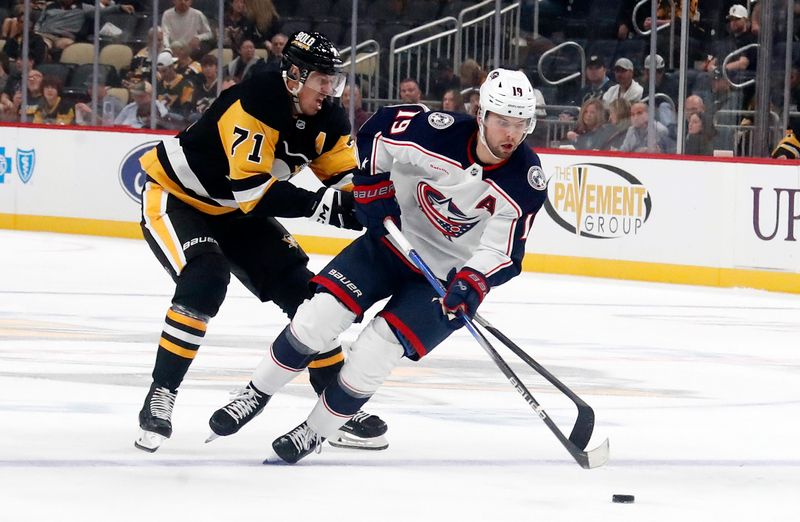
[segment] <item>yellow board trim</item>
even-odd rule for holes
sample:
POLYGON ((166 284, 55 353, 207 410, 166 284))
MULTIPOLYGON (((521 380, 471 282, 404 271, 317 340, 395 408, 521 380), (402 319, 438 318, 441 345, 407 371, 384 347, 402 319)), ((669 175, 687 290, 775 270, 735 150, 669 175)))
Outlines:
MULTIPOLYGON (((527 253, 523 262, 523 270, 542 273, 573 275, 654 282, 725 287, 741 287, 800 294, 800 273, 760 270, 704 267, 697 266, 588 258, 527 253)), ((0 213, 0 229, 53 232, 139 239, 143 238, 139 225, 135 223, 77 218, 17 215, 0 213)), ((306 252, 314 254, 335 255, 350 243, 351 239, 295 235, 296 240, 306 252)))

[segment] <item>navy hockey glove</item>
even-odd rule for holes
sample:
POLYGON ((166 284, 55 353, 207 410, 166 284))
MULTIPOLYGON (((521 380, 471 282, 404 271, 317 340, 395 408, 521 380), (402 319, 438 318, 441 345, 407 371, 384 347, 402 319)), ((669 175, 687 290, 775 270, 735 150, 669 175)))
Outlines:
POLYGON ((390 179, 390 173, 386 172, 373 175, 353 175, 353 195, 355 199, 355 215, 359 222, 364 225, 373 237, 381 237, 387 234, 382 222, 387 217, 391 217, 399 229, 401 211, 395 195, 394 185, 390 179))
POLYGON ((354 199, 352 193, 343 191, 333 188, 322 188, 317 191, 315 200, 313 201, 309 218, 314 221, 324 224, 328 224, 340 228, 355 230, 361 230, 363 228, 356 218, 354 208, 354 199))
POLYGON ((458 315, 459 311, 471 319, 475 314, 478 307, 489 291, 489 286, 483 274, 468 267, 464 268, 456 273, 456 268, 452 269, 448 275, 447 291, 442 300, 442 306, 443 312, 448 319, 448 327, 455 330, 463 326, 464 322, 458 315))

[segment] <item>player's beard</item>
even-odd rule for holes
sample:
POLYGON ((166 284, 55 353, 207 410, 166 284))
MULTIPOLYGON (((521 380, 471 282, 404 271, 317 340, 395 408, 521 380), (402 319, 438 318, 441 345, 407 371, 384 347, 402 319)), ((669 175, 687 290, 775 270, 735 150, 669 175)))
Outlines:
POLYGON ((494 146, 489 146, 491 153, 496 157, 505 160, 509 158, 513 153, 516 147, 512 144, 504 142, 502 142, 494 146))

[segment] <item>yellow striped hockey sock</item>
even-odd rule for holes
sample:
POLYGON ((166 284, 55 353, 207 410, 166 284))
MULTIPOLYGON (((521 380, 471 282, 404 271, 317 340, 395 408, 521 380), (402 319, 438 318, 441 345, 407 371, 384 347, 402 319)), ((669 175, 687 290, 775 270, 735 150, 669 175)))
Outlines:
POLYGON ((208 318, 198 314, 194 314, 180 306, 173 306, 167 312, 159 344, 155 367, 153 373, 153 378, 156 383, 171 390, 177 390, 194 358, 206 332, 208 318))

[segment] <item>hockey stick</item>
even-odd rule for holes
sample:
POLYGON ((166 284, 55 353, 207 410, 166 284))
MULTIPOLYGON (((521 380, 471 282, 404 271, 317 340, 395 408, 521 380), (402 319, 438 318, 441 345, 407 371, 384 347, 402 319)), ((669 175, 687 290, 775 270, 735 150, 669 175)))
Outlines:
MULTIPOLYGON (((600 467, 608 461, 609 455, 609 443, 607 438, 599 447, 586 451, 567 438, 532 395, 513 371, 497 352, 486 338, 476 327, 472 320, 464 315, 460 315, 467 329, 486 352, 509 381, 538 415, 580 466, 585 469, 600 467)), ((391 219, 387 218, 384 222, 385 228, 400 248, 423 274, 441 298, 445 295, 446 290, 391 219)), ((588 420, 585 414, 581 417, 579 408, 579 416, 572 434, 579 433, 583 437, 590 437, 594 422, 593 411, 588 420), (578 422, 586 422, 590 421, 590 425, 578 426, 578 422)), ((534 361, 530 357, 522 359, 529 364, 534 361)), ((543 369, 537 362, 535 366, 531 365, 535 370, 543 369)), ((551 382, 558 380, 550 374, 545 371, 552 379, 547 379, 551 382)), ((559 382, 561 391, 567 387, 559 382)))
POLYGON ((593 409, 570 389, 536 361, 521 348, 485 319, 476 313, 473 320, 488 331, 527 364, 571 400, 576 406, 578 410, 578 416, 568 439, 579 448, 586 449, 593 431, 595 420, 595 415, 593 409))

